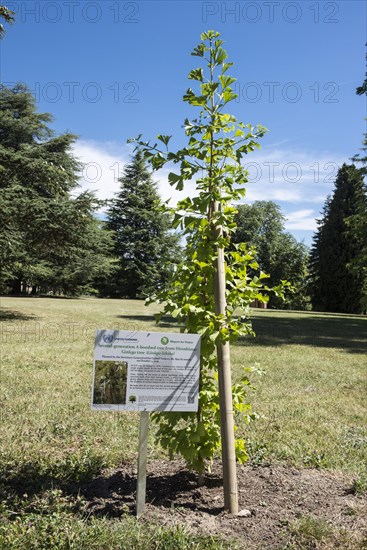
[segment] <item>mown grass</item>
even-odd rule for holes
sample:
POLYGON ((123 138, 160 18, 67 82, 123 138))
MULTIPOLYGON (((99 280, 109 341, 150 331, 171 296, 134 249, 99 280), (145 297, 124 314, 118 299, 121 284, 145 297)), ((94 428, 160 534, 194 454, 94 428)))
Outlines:
POLYGON ((258 338, 251 340, 245 340, 233 349, 233 358, 237 367, 242 361, 246 364, 258 363, 267 373, 257 383, 257 389, 253 398, 253 407, 264 416, 249 429, 251 453, 261 459, 287 459, 298 465, 336 469, 349 472, 366 478, 367 440, 366 415, 367 365, 367 317, 288 312, 256 311, 252 320, 258 338))
MULTIPOLYGON (((138 538, 147 526, 127 523, 132 519, 116 522, 94 519, 88 522, 67 510, 57 510, 53 520, 27 511, 29 500, 57 487, 86 480, 106 466, 115 466, 124 461, 135 461, 137 456, 138 420, 136 415, 127 413, 91 412, 90 403, 94 332, 96 328, 135 330, 162 330, 154 321, 155 307, 146 308, 143 302, 93 299, 1 298, 0 311, 0 401, 1 441, 0 470, 3 481, 1 488, 6 497, 0 533, 0 548, 37 548, 38 537, 47 532, 40 548, 118 548, 120 537, 138 537, 125 547, 149 548, 138 538), (105 546, 91 545, 91 539, 105 540, 105 546), (10 513, 15 507, 19 511, 15 522, 10 513), (46 542, 48 533, 58 541, 46 542)), ((232 348, 233 376, 239 376, 242 367, 259 363, 266 375, 253 379, 258 390, 251 396, 254 409, 261 417, 246 431, 251 460, 256 464, 283 459, 297 465, 343 470, 356 476, 355 491, 366 487, 367 440, 365 399, 367 382, 366 371, 366 317, 255 310, 252 316, 257 339, 245 338, 232 348)), ((141 539, 157 540, 155 548, 196 548, 220 548, 221 543, 210 538, 196 540, 186 533, 166 531, 152 525, 141 539)), ((149 457, 161 456, 162 451, 155 447, 152 432, 150 436, 149 457)), ((163 330, 177 331, 178 326, 166 319, 163 330)))

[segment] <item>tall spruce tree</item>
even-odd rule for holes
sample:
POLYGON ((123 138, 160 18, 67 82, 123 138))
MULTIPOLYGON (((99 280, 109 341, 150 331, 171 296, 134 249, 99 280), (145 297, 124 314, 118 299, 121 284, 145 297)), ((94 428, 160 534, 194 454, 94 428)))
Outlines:
MULTIPOLYGON (((360 250, 355 257, 351 261, 349 265, 350 269, 354 272, 363 275, 364 281, 364 296, 365 310, 367 310, 367 187, 366 180, 365 178, 364 195, 358 206, 356 214, 351 216, 346 222, 351 234, 357 235, 360 243, 360 250)), ((364 133, 363 145, 361 149, 362 153, 356 154, 352 159, 353 162, 361 165, 360 170, 366 179, 367 173, 367 133, 364 133)), ((357 95, 367 95, 367 71, 362 86, 357 87, 356 92, 357 95)), ((366 55, 366 62, 367 60, 367 53, 366 55)))
POLYGON ((70 196, 78 187, 78 175, 81 165, 70 150, 77 137, 69 133, 54 136, 48 124, 53 120, 50 114, 37 112, 34 98, 24 85, 17 85, 13 88, 0 87, 0 263, 0 286, 4 292, 9 286, 16 295, 30 288, 43 292, 55 291, 74 294, 90 289, 94 276, 99 276, 103 270, 107 277, 112 263, 108 255, 109 245, 107 233, 102 232, 94 215, 97 204, 93 195, 87 192, 75 197, 70 196))
POLYGON ((170 271, 170 263, 176 263, 180 254, 178 243, 179 237, 169 231, 171 226, 169 216, 163 211, 161 200, 157 191, 157 186, 147 168, 141 152, 137 152, 129 164, 125 166, 123 176, 119 179, 120 185, 120 190, 112 202, 107 214, 107 228, 114 232, 115 246, 114 253, 118 260, 118 269, 105 289, 105 293, 113 297, 139 298, 163 287, 168 278, 170 271))
MULTIPOLYGON (((359 250, 356 255, 351 261, 349 266, 352 271, 363 275, 364 281, 364 297, 365 309, 367 309, 367 188, 366 179, 365 180, 364 189, 364 193, 358 205, 356 213, 349 218, 346 222, 350 233, 356 236, 359 240, 360 245, 359 250)), ((367 132, 364 136, 363 145, 361 149, 362 154, 357 154, 352 158, 353 162, 357 163, 361 165, 360 170, 364 177, 365 179, 367 174, 367 132)))
POLYGON ((351 313, 364 313, 366 306, 365 285, 366 273, 350 267, 362 251, 362 243, 360 231, 351 231, 348 221, 357 216, 366 200, 362 171, 353 165, 343 165, 338 172, 332 196, 327 198, 324 206, 322 219, 318 221, 318 229, 315 236, 310 259, 310 289, 313 308, 321 311, 351 313))

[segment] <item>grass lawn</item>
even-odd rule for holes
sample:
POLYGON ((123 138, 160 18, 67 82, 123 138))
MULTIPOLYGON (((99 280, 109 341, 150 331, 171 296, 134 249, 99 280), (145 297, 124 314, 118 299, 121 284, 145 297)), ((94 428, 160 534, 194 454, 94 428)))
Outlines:
MULTIPOLYGON (((138 417, 128 413, 91 412, 90 403, 94 332, 96 328, 131 330, 160 330, 153 319, 154 307, 146 308, 141 301, 30 298, 0 298, 0 385, 1 445, 0 466, 1 478, 8 480, 0 488, 4 494, 3 514, 7 519, 14 513, 17 521, 0 525, 0 548, 177 548, 220 548, 221 544, 208 537, 197 540, 180 531, 145 530, 129 518, 118 531, 113 521, 93 520, 87 527, 71 513, 74 504, 58 493, 57 483, 78 482, 89 478, 106 466, 115 466, 124 461, 135 461, 137 457, 138 417), (66 532, 48 528, 40 509, 52 511, 56 527, 59 516, 70 520, 68 546, 63 546, 66 532), (32 535, 32 526, 41 519, 37 532, 41 542, 32 535), (26 528, 23 521, 34 513, 37 519, 26 528), (98 531, 100 544, 93 546, 98 531), (121 538, 128 546, 118 546, 121 538)), ((367 484, 367 431, 366 427, 367 351, 367 318, 357 316, 254 310, 252 320, 258 338, 245 338, 232 348, 233 377, 238 376, 242 367, 258 364, 266 373, 253 379, 258 390, 251 396, 254 410, 261 416, 246 432, 252 462, 256 464, 284 461, 300 466, 334 469, 352 473, 361 489, 367 484)), ((162 451, 155 447, 150 433, 149 458, 162 456, 162 451)), ((178 331, 176 324, 166 322, 163 330, 178 331)))

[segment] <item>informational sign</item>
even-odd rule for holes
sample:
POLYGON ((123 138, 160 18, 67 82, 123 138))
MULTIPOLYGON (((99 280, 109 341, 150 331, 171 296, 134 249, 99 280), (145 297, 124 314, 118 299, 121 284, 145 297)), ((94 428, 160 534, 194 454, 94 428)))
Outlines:
POLYGON ((96 330, 92 393, 92 408, 102 410, 157 411, 197 411, 200 368, 200 336, 195 334, 187 334, 152 332, 135 332, 112 330, 96 330))

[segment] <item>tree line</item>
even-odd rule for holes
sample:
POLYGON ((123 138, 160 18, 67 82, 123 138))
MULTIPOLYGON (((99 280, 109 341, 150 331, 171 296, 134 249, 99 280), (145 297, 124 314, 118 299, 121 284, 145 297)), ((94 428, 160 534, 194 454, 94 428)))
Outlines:
MULTIPOLYGON (((57 294, 74 296, 84 294, 121 298, 142 298, 164 287, 183 255, 184 243, 180 242, 180 235, 172 230, 172 220, 161 200, 155 183, 140 152, 135 154, 119 179, 120 189, 112 201, 99 201, 91 191, 77 193, 79 176, 82 165, 71 151, 77 137, 69 132, 56 136, 50 127, 52 116, 48 113, 38 113, 34 98, 25 85, 18 84, 12 88, 0 85, 0 291, 4 294, 57 294), (107 207, 106 218, 101 220, 98 212, 102 206, 107 207)), ((232 240, 234 246, 243 242, 256 249, 256 258, 261 270, 270 275, 270 284, 276 286, 286 279, 292 284, 292 290, 283 301, 273 295, 269 299, 270 307, 354 313, 367 312, 367 196, 365 178, 367 171, 367 140, 366 133, 361 155, 354 155, 353 164, 345 164, 339 169, 332 194, 326 200, 311 251, 285 230, 285 219, 278 205, 270 201, 257 201, 251 205, 239 204, 235 220, 237 228, 232 240)), ((11 25, 14 21, 14 12, 0 5, 0 19, 11 25)), ((367 74, 363 84, 356 89, 356 95, 367 95, 367 74)), ((4 26, 0 23, 0 39, 5 35, 4 26)))
MULTIPOLYGON (((0 86, 0 217, 0 291, 4 294, 51 294, 74 295, 86 294, 119 298, 142 298, 164 286, 181 256, 184 245, 178 233, 172 230, 172 220, 164 207, 151 173, 139 151, 132 158, 119 178, 119 191, 111 201, 99 201, 91 191, 78 192, 78 180, 82 165, 71 151, 77 137, 69 132, 55 136, 50 126, 53 117, 48 113, 38 113, 33 95, 23 84, 12 87, 0 86), (103 220, 98 213, 102 206, 107 210, 103 220)), ((233 244, 244 242, 256 248, 256 257, 262 271, 270 274, 270 283, 277 286, 282 279, 290 281, 293 288, 284 301, 270 296, 269 307, 357 313, 366 311, 367 219, 366 183, 366 139, 362 156, 356 155, 352 161, 363 164, 361 168, 345 164, 339 169, 333 193, 326 201, 311 250, 285 230, 285 218, 279 206, 271 201, 256 201, 252 204, 237 204, 236 224, 238 228, 233 237, 233 244)))

